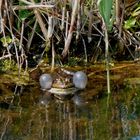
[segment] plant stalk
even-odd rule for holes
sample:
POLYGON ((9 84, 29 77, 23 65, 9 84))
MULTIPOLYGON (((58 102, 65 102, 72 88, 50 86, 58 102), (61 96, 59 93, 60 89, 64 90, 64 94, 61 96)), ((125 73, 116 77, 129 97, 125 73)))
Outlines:
POLYGON ((107 78, 107 91, 109 95, 111 91, 110 88, 110 76, 109 63, 109 49, 108 36, 107 28, 105 24, 104 23, 105 27, 105 54, 106 64, 107 78))

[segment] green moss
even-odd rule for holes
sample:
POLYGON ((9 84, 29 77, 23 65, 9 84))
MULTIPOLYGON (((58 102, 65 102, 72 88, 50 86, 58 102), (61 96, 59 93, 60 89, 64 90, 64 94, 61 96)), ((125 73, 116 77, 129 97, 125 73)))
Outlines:
POLYGON ((6 59, 5 60, 1 60, 0 63, 0 72, 5 72, 11 70, 17 70, 17 68, 18 70, 17 65, 14 60, 6 59))

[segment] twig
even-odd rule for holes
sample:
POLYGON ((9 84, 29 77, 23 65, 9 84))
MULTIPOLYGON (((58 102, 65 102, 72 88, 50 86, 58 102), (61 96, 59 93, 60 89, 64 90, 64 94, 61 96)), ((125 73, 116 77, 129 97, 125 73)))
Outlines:
POLYGON ((7 59, 5 58, 11 57, 11 54, 6 54, 8 55, 5 55, 1 57, 0 56, 0 60, 7 59))

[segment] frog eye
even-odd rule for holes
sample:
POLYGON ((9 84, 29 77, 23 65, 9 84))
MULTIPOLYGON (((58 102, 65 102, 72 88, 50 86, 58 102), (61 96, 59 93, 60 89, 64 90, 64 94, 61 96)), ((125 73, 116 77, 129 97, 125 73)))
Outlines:
POLYGON ((50 89, 52 85, 53 80, 50 74, 42 74, 39 79, 39 81, 40 85, 43 90, 48 89, 50 89))
POLYGON ((87 77, 85 73, 81 71, 76 71, 78 72, 74 73, 73 78, 73 84, 74 84, 76 88, 83 89, 86 87, 87 83, 87 77))

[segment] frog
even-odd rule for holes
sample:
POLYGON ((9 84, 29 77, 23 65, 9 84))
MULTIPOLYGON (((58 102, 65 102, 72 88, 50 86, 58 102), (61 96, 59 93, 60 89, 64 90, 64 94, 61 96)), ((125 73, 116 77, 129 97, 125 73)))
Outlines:
POLYGON ((52 73, 48 74, 45 74, 47 73, 41 75, 39 80, 40 84, 40 85, 43 91, 44 90, 48 92, 46 93, 49 93, 59 96, 72 95, 76 93, 77 91, 85 89, 85 88, 87 84, 87 78, 86 74, 82 71, 72 72, 74 71, 67 70, 63 68, 61 68, 52 73))
POLYGON ((53 80, 52 85, 50 89, 47 91, 54 94, 63 95, 73 94, 78 90, 75 86, 72 80, 73 76, 74 73, 71 71, 65 70, 61 68, 62 69, 59 69, 55 74, 54 72, 52 76, 53 80))

